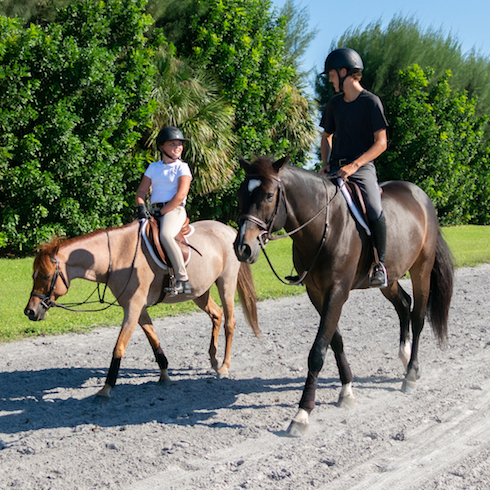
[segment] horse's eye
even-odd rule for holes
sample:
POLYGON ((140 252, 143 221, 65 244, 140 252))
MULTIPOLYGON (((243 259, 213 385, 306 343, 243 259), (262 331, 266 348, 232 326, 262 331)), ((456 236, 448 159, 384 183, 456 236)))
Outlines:
POLYGON ((267 193, 266 195, 266 199, 269 203, 270 202, 273 200, 274 194, 272 193, 267 193))

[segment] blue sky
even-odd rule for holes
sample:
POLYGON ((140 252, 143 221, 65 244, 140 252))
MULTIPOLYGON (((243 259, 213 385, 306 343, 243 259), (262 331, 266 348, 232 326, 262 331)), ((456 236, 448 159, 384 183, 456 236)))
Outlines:
MULTIPOLYGON (((469 0, 465 1, 447 0, 414 0, 401 2, 396 0, 352 0, 345 2, 337 0, 295 0, 295 5, 300 9, 305 8, 309 12, 310 22, 310 28, 316 28, 318 32, 316 38, 311 44, 304 58, 303 66, 306 72, 315 66, 318 72, 323 70, 324 61, 333 40, 337 40, 348 28, 353 27, 365 26, 380 19, 385 27, 394 16, 399 14, 415 18, 420 24, 424 30, 430 27, 436 30, 441 29, 444 34, 449 34, 460 42, 463 52, 469 51, 473 48, 482 55, 490 58, 490 0, 469 0)), ((282 7, 286 0, 272 0, 273 6, 282 7)))

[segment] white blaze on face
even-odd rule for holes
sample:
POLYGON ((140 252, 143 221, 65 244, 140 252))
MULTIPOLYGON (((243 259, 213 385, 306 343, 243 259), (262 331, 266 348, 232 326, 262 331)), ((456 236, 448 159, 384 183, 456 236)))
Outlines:
POLYGON ((248 185, 248 189, 249 193, 252 193, 253 191, 254 190, 262 184, 261 180, 257 179, 250 179, 248 185))
MULTIPOLYGON (((257 188, 261 186, 262 182, 260 179, 250 179, 248 183, 248 188, 247 186, 248 191, 250 194, 257 188)), ((247 221, 244 221, 242 225, 239 230, 239 244, 243 243, 244 237, 246 230, 247 225, 247 221)))

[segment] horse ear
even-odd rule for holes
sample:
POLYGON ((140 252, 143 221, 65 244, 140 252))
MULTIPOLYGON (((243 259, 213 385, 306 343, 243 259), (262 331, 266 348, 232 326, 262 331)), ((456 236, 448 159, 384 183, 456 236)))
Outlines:
POLYGON ((273 167, 276 172, 279 173, 279 172, 283 167, 284 166, 290 162, 291 155, 288 155, 273 163, 273 167))
POLYGON ((53 257, 57 255, 61 244, 61 240, 58 236, 55 240, 54 247, 52 251, 52 255, 53 257))
POLYGON ((241 156, 239 154, 238 159, 239 157, 239 163, 242 169, 247 173, 249 172, 251 165, 250 163, 241 156))

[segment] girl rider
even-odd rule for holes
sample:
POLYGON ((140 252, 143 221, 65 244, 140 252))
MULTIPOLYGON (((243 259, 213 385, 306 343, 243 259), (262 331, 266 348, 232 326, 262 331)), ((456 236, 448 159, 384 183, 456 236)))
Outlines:
POLYGON ((183 142, 187 141, 180 130, 172 126, 162 128, 157 137, 156 144, 162 155, 162 160, 151 163, 147 169, 136 192, 136 201, 138 208, 138 219, 145 219, 148 215, 145 204, 145 198, 151 187, 151 194, 152 214, 159 220, 160 228, 160 240, 171 262, 175 275, 175 283, 169 287, 164 289, 166 293, 177 294, 191 294, 192 290, 189 282, 181 249, 175 240, 177 235, 186 221, 185 205, 189 190, 192 177, 188 164, 180 160, 183 149, 183 142))

